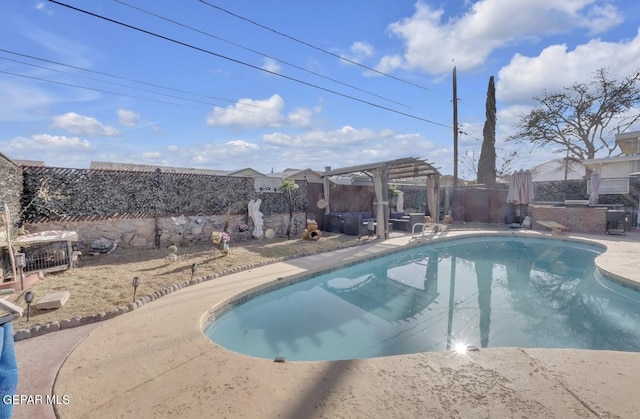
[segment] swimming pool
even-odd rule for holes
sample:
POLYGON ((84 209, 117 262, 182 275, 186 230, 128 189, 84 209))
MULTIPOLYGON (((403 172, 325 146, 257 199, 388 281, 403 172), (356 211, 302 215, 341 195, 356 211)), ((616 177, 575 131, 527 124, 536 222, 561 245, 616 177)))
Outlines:
POLYGON ((282 357, 288 360, 331 360, 364 358, 452 349, 456 346, 603 349, 625 351, 640 351, 640 294, 602 277, 595 268, 594 260, 603 250, 599 246, 577 242, 509 236, 494 237, 484 236, 434 242, 322 274, 244 301, 215 319, 205 330, 205 334, 214 342, 230 350, 253 356, 272 359, 282 357))

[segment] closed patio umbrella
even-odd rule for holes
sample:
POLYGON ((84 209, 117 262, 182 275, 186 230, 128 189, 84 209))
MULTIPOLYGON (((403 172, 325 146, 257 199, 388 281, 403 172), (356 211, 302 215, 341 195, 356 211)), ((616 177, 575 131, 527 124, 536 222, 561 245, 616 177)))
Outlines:
POLYGON ((529 205, 534 199, 534 192, 532 176, 531 171, 527 170, 522 173, 522 178, 521 180, 522 184, 522 188, 520 196, 520 205, 529 205))
POLYGON ((533 186, 532 175, 529 170, 525 171, 521 170, 516 172, 512 175, 507 196, 507 203, 511 203, 517 205, 528 205, 534 200, 534 190, 533 186))
POLYGON ((589 206, 593 206, 598 204, 599 194, 599 188, 601 181, 601 175, 598 169, 592 171, 590 180, 591 186, 591 192, 589 198, 589 206))
POLYGON ((523 172, 519 171, 521 172, 515 171, 511 177, 510 183, 507 195, 507 203, 518 205, 520 204, 520 193, 521 189, 520 186, 521 182, 520 179, 523 172))
POLYGON ((516 172, 512 175, 507 196, 507 203, 509 203, 520 206, 524 205, 528 205, 534 200, 534 192, 532 176, 531 172, 529 170, 525 171, 521 170, 516 172))

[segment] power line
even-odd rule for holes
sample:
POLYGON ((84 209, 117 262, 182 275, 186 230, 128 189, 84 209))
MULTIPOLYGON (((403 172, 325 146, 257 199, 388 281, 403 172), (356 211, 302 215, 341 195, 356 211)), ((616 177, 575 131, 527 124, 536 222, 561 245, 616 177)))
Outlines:
POLYGON ((209 3, 203 0, 197 0, 200 2, 208 6, 230 15, 236 18, 240 19, 289 39, 301 44, 319 51, 354 65, 364 68, 368 70, 395 80, 427 91, 431 91, 431 89, 378 70, 334 53, 297 38, 247 18, 239 15, 221 7, 209 3))
POLYGON ((407 108, 411 108, 410 106, 378 94, 321 74, 297 65, 256 50, 223 38, 171 19, 164 17, 152 12, 127 3, 120 0, 112 0, 118 3, 163 20, 193 31, 212 38, 229 44, 253 53, 273 60, 283 64, 311 74, 336 83, 373 96, 390 102, 407 108))
MULTIPOLYGON (((136 87, 81 75, 73 73, 12 59, 0 56, 0 59, 47 70, 99 82, 118 86, 140 91, 192 102, 215 106, 216 104, 208 102, 159 92, 150 90, 142 89, 136 87)), ((37 60, 54 63, 58 65, 79 69, 108 76, 154 86, 168 90, 172 90, 232 103, 235 104, 239 101, 229 99, 225 99, 208 96, 145 82, 126 78, 97 71, 40 58, 6 50, 0 48, 0 51, 22 56, 37 60)), ((75 84, 67 83, 65 85, 84 89, 93 90, 105 93, 146 100, 154 100, 152 99, 139 97, 121 93, 91 88, 75 84)), ((6 73, 22 77, 31 78, 51 83, 62 84, 61 82, 12 73, 6 73)), ((253 103, 245 103, 242 105, 265 110, 270 110, 270 108, 253 103)), ((243 109, 244 113, 261 114, 258 112, 254 112, 249 110, 243 109)), ((164 102, 160 101, 160 103, 173 104, 179 106, 183 105, 170 102, 164 102)))
POLYGON ((342 93, 291 77, 268 70, 242 61, 181 41, 159 34, 100 15, 54 0, 47 0, 50 2, 112 23, 149 35, 189 48, 248 67, 314 88, 346 98, 381 109, 428 123, 448 128, 452 128, 444 124, 377 104, 342 93))
POLYGON ((88 87, 74 84, 51 80, 48 80, 43 78, 10 72, 0 70, 0 73, 35 80, 71 87, 83 89, 97 92, 128 97, 149 101, 177 106, 193 108, 195 107, 182 104, 154 99, 120 93, 107 90, 88 87))
POLYGON ((0 48, 0 52, 2 52, 27 58, 40 61, 75 69, 106 76, 118 79, 164 89, 192 95, 216 100, 226 102, 233 103, 237 102, 234 100, 221 98, 178 89, 135 79, 112 74, 95 70, 46 59, 0 48))
POLYGON ((150 90, 142 89, 127 85, 94 78, 80 75, 60 70, 47 67, 25 62, 4 57, 0 57, 0 59, 13 62, 38 68, 44 69, 50 71, 84 78, 89 80, 96 81, 113 85, 127 88, 137 90, 162 96, 170 97, 175 99, 179 99, 192 102, 210 105, 216 105, 213 103, 207 102, 195 99, 188 98, 154 91, 150 90))
MULTIPOLYGON (((6 53, 44 62, 101 75, 118 79, 168 90, 229 103, 236 104, 238 100, 227 99, 174 88, 131 78, 121 76, 86 68, 25 54, 0 48, 0 52, 6 53)), ((216 105, 213 103, 186 98, 143 89, 135 87, 84 76, 47 67, 32 64, 10 59, 5 57, 0 57, 2 59, 40 68, 84 78, 104 83, 110 84, 165 96, 203 104, 216 105)), ((246 103, 243 105, 265 110, 269 110, 270 108, 253 103, 246 103)), ((124 94, 109 92, 110 93, 128 96, 124 94)), ((258 113, 245 110, 243 112, 254 113, 258 113)), ((42 79, 45 82, 50 80, 42 79)), ((79 88, 86 88, 78 85, 79 88)))

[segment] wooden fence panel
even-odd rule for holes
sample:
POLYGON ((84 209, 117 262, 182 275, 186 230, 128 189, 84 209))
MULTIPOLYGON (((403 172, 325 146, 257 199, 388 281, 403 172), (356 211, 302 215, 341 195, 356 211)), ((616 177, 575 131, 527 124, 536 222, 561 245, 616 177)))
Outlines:
POLYGON ((494 188, 480 187, 471 187, 457 188, 453 193, 452 215, 455 222, 502 223, 504 223, 505 210, 507 205, 506 202, 507 191, 506 187, 498 186, 494 188))
POLYGON ((307 183, 307 219, 311 219, 315 220, 318 224, 320 230, 324 230, 324 208, 319 208, 318 205, 319 200, 324 198, 323 188, 323 184, 319 183, 307 183))
POLYGON ((340 212, 352 212, 372 211, 375 194, 373 186, 349 185, 332 185, 329 194, 330 205, 331 211, 340 212))

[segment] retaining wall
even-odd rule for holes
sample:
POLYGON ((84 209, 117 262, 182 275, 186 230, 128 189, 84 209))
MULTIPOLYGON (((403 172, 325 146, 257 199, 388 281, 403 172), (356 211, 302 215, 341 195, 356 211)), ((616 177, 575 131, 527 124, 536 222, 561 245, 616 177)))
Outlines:
MULTIPOLYGON (((244 215, 213 215, 207 216, 203 214, 198 216, 185 216, 186 223, 178 226, 171 217, 123 219, 110 219, 91 221, 64 221, 30 224, 23 225, 31 233, 49 230, 69 230, 78 232, 81 247, 88 247, 96 240, 103 238, 111 240, 118 240, 118 247, 124 247, 149 248, 156 247, 156 231, 161 231, 159 247, 167 247, 173 245, 184 247, 205 243, 210 243, 211 233, 224 231, 227 224, 227 230, 231 237, 231 245, 236 242, 250 239, 254 226, 250 219, 248 224, 250 228, 248 232, 239 232, 238 223, 247 221, 244 215)), ((271 214, 263 217, 263 230, 273 229, 278 236, 285 236, 289 214, 271 214)), ((291 232, 292 236, 299 236, 306 227, 306 212, 296 212, 291 232)))
POLYGON ((578 233, 597 234, 606 234, 606 215, 607 209, 603 207, 566 207, 558 206, 530 205, 529 210, 533 222, 532 227, 536 230, 545 231, 549 229, 537 223, 537 221, 554 221, 567 227, 570 232, 578 233))

